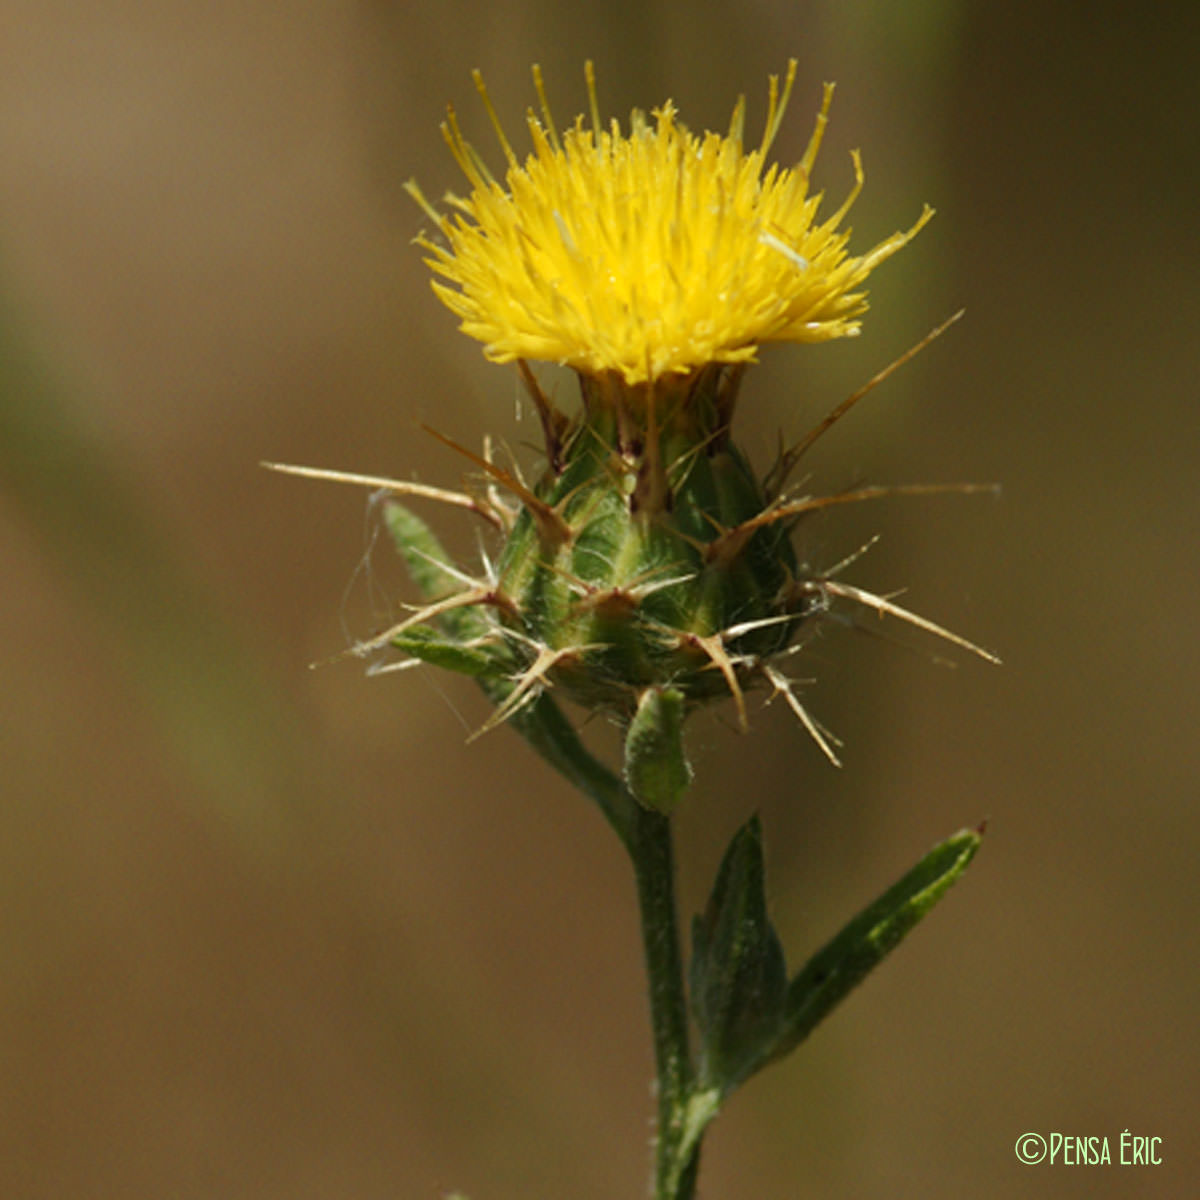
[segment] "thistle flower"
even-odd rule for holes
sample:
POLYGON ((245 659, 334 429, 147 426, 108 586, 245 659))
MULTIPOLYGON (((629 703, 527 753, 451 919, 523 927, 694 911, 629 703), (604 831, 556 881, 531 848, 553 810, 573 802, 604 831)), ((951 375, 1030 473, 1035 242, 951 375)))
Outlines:
POLYGON ((507 174, 499 182, 463 135, 453 108, 442 131, 472 190, 467 197, 449 196, 454 215, 437 214, 413 183, 408 186, 435 222, 444 242, 420 238, 432 269, 446 282, 434 282, 434 290, 495 362, 531 359, 560 362, 592 376, 615 371, 629 385, 696 371, 710 364, 749 362, 764 342, 813 342, 856 334, 867 301, 859 288, 873 268, 908 242, 933 213, 928 207, 908 232, 898 232, 858 257, 849 253, 842 223, 862 187, 863 173, 858 153, 853 154, 856 184, 838 210, 821 218, 822 195, 810 191, 810 175, 824 134, 833 88, 829 84, 807 149, 794 168, 766 164, 790 97, 797 63, 791 60, 782 92, 772 76, 766 124, 757 148, 747 151, 743 141, 745 98, 736 104, 727 135, 689 133, 670 101, 652 112, 653 126, 634 109, 628 134, 600 123, 592 64, 587 65, 592 128, 580 116, 559 139, 538 69, 533 70, 542 118, 529 111, 526 120, 533 149, 522 165, 505 135, 477 71, 475 78, 507 160, 507 174))
POLYGON ((766 124, 757 149, 743 148, 744 99, 736 103, 728 135, 690 133, 669 102, 653 112, 653 126, 635 109, 628 134, 600 123, 592 64, 586 64, 592 126, 580 117, 559 137, 538 68, 533 73, 542 116, 526 115, 533 150, 522 164, 506 136, 477 71, 475 81, 508 165, 501 183, 463 135, 452 107, 442 132, 472 191, 447 197, 450 214, 439 214, 414 182, 406 185, 438 230, 417 238, 436 277, 432 288, 495 362, 514 362, 541 420, 547 461, 534 481, 463 449, 488 483, 472 494, 342 475, 473 509, 505 535, 497 560, 478 575, 442 560, 431 575, 429 531, 398 506, 392 510, 393 534, 426 593, 427 605, 355 649, 363 655, 387 647, 477 676, 498 702, 488 730, 555 687, 589 710, 610 713, 626 730, 626 781, 641 800, 664 808, 674 803, 689 775, 680 740, 684 718, 700 705, 730 695, 745 727, 747 688, 762 685, 784 698, 830 760, 837 762, 831 739, 809 715, 780 665, 836 598, 866 606, 978 649, 889 601, 801 565, 791 541, 800 518, 829 504, 873 498, 889 489, 867 488, 825 497, 787 495, 787 478, 814 438, 916 348, 843 404, 759 479, 732 437, 731 423, 744 370, 764 342, 814 342, 856 334, 867 302, 861 286, 872 269, 907 243, 933 214, 928 206, 914 225, 853 256, 842 224, 863 183, 861 163, 854 154, 856 182, 847 199, 827 218, 810 182, 833 92, 828 84, 808 147, 795 167, 766 165, 793 87, 797 62, 791 60, 783 87, 771 76, 766 124), (564 413, 546 396, 527 362, 532 359, 568 364, 578 374, 582 404, 564 413), (677 746, 671 786, 640 784, 639 746, 663 762, 666 741, 677 746))

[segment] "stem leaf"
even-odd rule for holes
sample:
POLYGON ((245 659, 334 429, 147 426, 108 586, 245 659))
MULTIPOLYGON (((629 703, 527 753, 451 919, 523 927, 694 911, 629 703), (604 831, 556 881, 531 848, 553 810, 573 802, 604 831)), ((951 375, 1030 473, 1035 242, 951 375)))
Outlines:
POLYGON ((504 667, 494 649, 484 648, 478 645, 464 644, 439 636, 436 631, 425 626, 416 626, 392 638, 391 645, 414 658, 420 659, 433 665, 475 677, 494 675, 504 667))
MULTIPOLYGON (((439 540, 426 523, 403 504, 390 500, 384 507, 385 525, 413 581, 427 601, 433 601, 447 594, 447 584, 453 577, 449 572, 453 567, 452 560, 439 540)), ((456 640, 465 641, 486 635, 489 631, 487 619, 477 608, 463 607, 442 612, 436 619, 436 625, 456 640)))
POLYGON ((781 1035, 760 1066, 785 1056, 807 1038, 816 1026, 891 952, 940 899, 965 870, 982 842, 983 829, 961 831, 934 847, 913 868, 858 915, 808 961, 788 985, 781 1035))
POLYGON ((767 915, 761 826, 757 815, 738 831, 728 847, 704 913, 694 919, 691 976, 692 1005, 702 1038, 701 1076, 705 1086, 728 1093, 760 1065, 782 1036, 787 984, 783 947, 767 915))

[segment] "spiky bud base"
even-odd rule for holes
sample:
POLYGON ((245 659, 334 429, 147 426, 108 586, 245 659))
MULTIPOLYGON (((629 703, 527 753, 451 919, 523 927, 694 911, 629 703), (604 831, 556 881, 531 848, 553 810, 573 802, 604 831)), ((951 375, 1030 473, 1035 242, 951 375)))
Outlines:
POLYGON ((508 601, 499 618, 555 660, 546 677, 584 707, 605 709, 627 724, 647 688, 674 688, 690 708, 731 692, 737 698, 760 662, 786 645, 812 602, 792 593, 796 562, 785 531, 775 524, 741 536, 746 523, 763 514, 768 500, 744 458, 727 436, 737 374, 716 367, 668 388, 631 389, 612 380, 585 379, 583 412, 577 421, 561 430, 561 447, 551 445, 551 464, 518 517, 499 563, 499 588, 508 601))
POLYGON ((800 707, 769 661, 793 643, 806 620, 826 606, 826 592, 798 576, 786 508, 772 499, 728 434, 742 368, 714 365, 673 381, 631 386, 615 376, 581 376, 582 405, 571 420, 552 405, 527 369, 522 372, 545 431, 546 467, 533 486, 485 458, 469 455, 489 478, 489 496, 478 504, 507 535, 498 562, 481 581, 455 571, 457 585, 382 637, 413 656, 515 684, 484 729, 499 723, 546 687, 553 687, 587 709, 607 712, 627 729, 639 712, 682 714, 730 695, 745 726, 744 690, 763 679, 800 707), (647 708, 647 697, 670 693, 672 704, 647 708), (475 607, 484 618, 463 624, 461 609, 475 607))
MULTIPOLYGON (((419 660, 476 676, 498 706, 480 733, 500 724, 552 686, 589 710, 609 713, 627 730, 626 780, 637 797, 659 808, 680 790, 663 783, 663 795, 649 799, 636 785, 635 747, 652 745, 660 757, 690 711, 724 696, 733 697, 741 726, 746 727, 745 690, 760 682, 782 695, 829 760, 838 763, 828 734, 808 715, 776 660, 801 646, 805 629, 838 599, 899 619, 995 662, 991 653, 878 595, 836 580, 800 567, 789 538, 796 519, 830 505, 900 494, 995 491, 988 485, 867 486, 831 495, 787 498, 782 490, 803 452, 853 403, 941 332, 943 325, 832 411, 808 436, 780 455, 761 482, 729 436, 742 367, 720 363, 651 383, 630 384, 618 375, 579 375, 583 403, 571 419, 549 402, 526 363, 517 364, 543 427, 547 463, 536 483, 448 441, 479 468, 487 486, 469 493, 357 474, 267 463, 283 472, 386 489, 394 496, 433 499, 472 511, 502 532, 504 543, 495 565, 485 556, 482 578, 453 565, 427 527, 398 502, 388 506, 389 529, 425 599, 410 616, 350 650, 361 657, 391 646, 419 660)), ((687 780, 686 762, 678 745, 678 769, 649 771, 647 778, 687 780)))

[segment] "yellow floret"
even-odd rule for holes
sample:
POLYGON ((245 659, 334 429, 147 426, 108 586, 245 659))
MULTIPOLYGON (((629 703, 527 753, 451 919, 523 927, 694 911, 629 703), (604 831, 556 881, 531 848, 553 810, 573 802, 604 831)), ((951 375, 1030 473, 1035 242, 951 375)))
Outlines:
POLYGON ((728 135, 694 135, 678 122, 670 101, 653 112, 653 126, 635 109, 626 135, 614 119, 606 130, 599 125, 591 63, 587 66, 593 128, 580 118, 558 139, 537 70, 533 71, 544 117, 527 116, 533 149, 522 165, 512 150, 477 75, 476 80, 509 164, 503 183, 494 178, 459 129, 453 110, 443 132, 472 189, 468 197, 449 197, 453 216, 438 214, 411 183, 408 188, 436 221, 444 241, 418 238, 438 276, 433 289, 495 362, 531 359, 564 363, 592 376, 616 371, 631 385, 691 372, 709 363, 749 361, 764 342, 812 342, 856 334, 866 301, 860 286, 874 267, 909 241, 933 213, 927 208, 911 230, 896 233, 859 257, 849 255, 843 220, 862 186, 862 165, 854 153, 856 184, 837 212, 820 220, 821 195, 809 192, 809 177, 823 134, 833 90, 829 84, 806 152, 795 167, 764 166, 782 118, 797 66, 791 61, 782 96, 772 76, 767 124, 759 147, 747 153, 742 144, 744 102, 738 101, 728 135))

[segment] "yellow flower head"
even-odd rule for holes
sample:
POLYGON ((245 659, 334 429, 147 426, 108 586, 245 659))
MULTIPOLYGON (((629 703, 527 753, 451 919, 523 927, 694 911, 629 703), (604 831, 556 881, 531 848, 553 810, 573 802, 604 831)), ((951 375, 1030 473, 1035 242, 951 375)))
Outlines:
POLYGON ((692 372, 708 364, 750 361, 763 342, 812 342, 856 334, 867 300, 859 288, 873 267, 907 243, 933 212, 927 207, 912 229, 894 234, 859 257, 847 253, 849 231, 840 227, 864 181, 858 153, 853 154, 856 184, 834 214, 819 220, 822 195, 809 193, 810 173, 822 139, 833 89, 829 84, 806 152, 793 168, 765 163, 784 114, 798 64, 791 60, 781 96, 777 77, 771 77, 766 128, 757 149, 743 149, 744 97, 736 104, 728 134, 693 134, 680 124, 670 101, 653 112, 653 126, 635 109, 626 135, 614 118, 607 130, 600 124, 591 62, 586 67, 591 106, 591 129, 582 117, 559 139, 536 65, 533 72, 542 115, 526 114, 533 149, 522 165, 510 146, 477 72, 474 77, 509 164, 502 184, 462 135, 452 108, 442 132, 473 190, 466 197, 448 196, 454 216, 439 215, 411 182, 407 187, 436 223, 445 242, 417 239, 432 256, 425 261, 447 282, 433 282, 434 290, 495 362, 529 359, 560 362, 591 376, 617 372, 629 385, 692 372))

